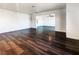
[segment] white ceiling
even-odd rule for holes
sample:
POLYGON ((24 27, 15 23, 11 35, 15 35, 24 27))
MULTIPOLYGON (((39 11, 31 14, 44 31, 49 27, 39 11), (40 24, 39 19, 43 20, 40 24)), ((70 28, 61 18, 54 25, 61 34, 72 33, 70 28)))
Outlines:
POLYGON ((0 8, 2 9, 6 9, 10 10, 15 11, 26 13, 40 12, 44 11, 57 9, 61 8, 65 8, 66 6, 66 4, 62 3, 0 3, 0 8), (32 8, 32 6, 33 6, 33 7, 32 8))

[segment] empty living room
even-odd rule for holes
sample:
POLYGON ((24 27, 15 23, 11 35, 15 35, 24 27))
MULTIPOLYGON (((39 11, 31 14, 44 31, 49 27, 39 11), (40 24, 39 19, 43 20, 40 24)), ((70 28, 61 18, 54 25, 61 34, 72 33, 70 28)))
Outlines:
POLYGON ((78 11, 79 9, 79 3, 75 4, 77 3, 0 3, 0 55, 78 55, 79 53, 79 25, 78 27, 79 23, 79 15, 78 17, 79 13, 78 11))

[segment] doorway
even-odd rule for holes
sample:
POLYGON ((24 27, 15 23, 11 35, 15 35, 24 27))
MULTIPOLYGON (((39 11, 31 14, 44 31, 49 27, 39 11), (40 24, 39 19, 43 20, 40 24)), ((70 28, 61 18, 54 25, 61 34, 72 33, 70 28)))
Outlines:
POLYGON ((43 15, 37 15, 36 18, 36 25, 37 31, 42 32, 48 32, 55 31, 55 14, 45 14, 43 15))

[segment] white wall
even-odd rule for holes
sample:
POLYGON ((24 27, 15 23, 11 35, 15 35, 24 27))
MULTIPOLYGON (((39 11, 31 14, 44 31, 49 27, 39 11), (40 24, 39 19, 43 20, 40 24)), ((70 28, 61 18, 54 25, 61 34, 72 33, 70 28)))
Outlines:
POLYGON ((64 9, 59 9, 61 10, 56 10, 55 13, 56 24, 55 29, 56 31, 65 32, 66 32, 66 10, 64 9))
POLYGON ((78 39, 79 41, 79 3, 75 4, 76 3, 70 3, 72 4, 67 4, 67 24, 66 22, 67 26, 66 24, 67 28, 66 31, 67 29, 67 37, 69 38, 78 39))
POLYGON ((36 16, 33 14, 31 14, 31 28, 36 28, 36 16))
POLYGON ((0 33, 2 33, 12 31, 19 30, 23 29, 30 28, 30 16, 27 14, 20 13, 7 10, 1 9, 0 10, 0 33))

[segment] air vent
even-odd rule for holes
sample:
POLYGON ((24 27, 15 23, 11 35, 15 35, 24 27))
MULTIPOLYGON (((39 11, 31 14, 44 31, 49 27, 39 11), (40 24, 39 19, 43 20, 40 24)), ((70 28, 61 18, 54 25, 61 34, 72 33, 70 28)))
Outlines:
POLYGON ((37 6, 33 6, 31 7, 35 7, 37 6))

